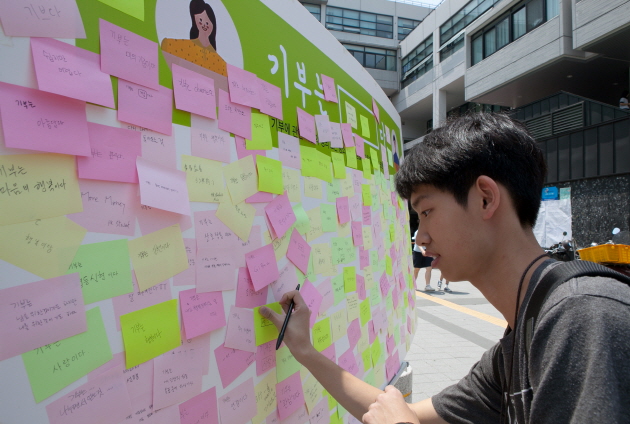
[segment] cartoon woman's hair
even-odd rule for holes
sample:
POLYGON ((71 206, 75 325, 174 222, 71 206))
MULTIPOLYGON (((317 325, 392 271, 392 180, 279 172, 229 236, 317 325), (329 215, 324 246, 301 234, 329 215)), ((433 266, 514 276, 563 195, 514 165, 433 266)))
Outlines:
POLYGON ((191 0, 189 8, 192 25, 190 31, 190 40, 199 38, 199 31, 196 24, 195 19, 195 15, 203 13, 205 10, 213 26, 212 32, 208 38, 211 44, 216 52, 216 33, 217 31, 216 18, 212 8, 203 0, 191 0))

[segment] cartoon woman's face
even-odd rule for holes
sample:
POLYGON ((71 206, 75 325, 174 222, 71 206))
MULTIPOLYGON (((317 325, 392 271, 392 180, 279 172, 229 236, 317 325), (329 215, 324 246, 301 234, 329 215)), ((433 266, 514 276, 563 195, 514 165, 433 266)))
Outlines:
POLYGON ((213 25, 206 11, 202 12, 202 13, 194 15, 196 24, 199 31, 199 36, 205 35, 207 38, 213 30, 213 25))

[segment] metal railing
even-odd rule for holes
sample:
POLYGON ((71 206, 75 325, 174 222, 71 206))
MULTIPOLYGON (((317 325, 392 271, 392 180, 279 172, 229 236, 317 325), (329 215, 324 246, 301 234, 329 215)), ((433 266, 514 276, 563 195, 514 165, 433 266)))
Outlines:
POLYGON ((434 9, 438 7, 444 0, 441 0, 439 3, 435 4, 425 3, 420 1, 412 0, 390 0, 388 1, 393 1, 399 3, 407 4, 424 7, 434 9))

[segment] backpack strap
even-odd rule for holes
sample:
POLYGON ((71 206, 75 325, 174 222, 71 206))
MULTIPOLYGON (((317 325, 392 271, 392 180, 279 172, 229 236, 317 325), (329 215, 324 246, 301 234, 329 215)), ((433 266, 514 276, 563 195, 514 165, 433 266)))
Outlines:
POLYGON ((562 263, 552 268, 535 287, 524 314, 526 351, 524 352, 528 357, 530 349, 534 330, 538 316, 542 307, 553 291, 565 282, 574 278, 584 276, 600 276, 615 279, 630 286, 630 277, 599 264, 587 261, 579 260, 562 263))

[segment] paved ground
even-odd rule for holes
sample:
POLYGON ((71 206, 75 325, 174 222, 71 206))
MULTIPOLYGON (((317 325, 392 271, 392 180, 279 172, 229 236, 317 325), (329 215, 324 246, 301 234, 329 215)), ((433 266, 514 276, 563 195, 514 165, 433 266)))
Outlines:
MULTIPOLYGON (((413 369, 413 382, 412 401, 416 402, 432 396, 462 378, 479 359, 484 351, 496 343, 502 335, 507 324, 502 316, 471 283, 465 282, 450 283, 451 292, 438 291, 432 292, 417 292, 417 329, 409 351, 405 359, 410 363, 413 369)), ((436 289, 440 271, 433 271, 431 281, 432 287, 436 289)), ((418 280, 418 288, 424 288, 424 271, 421 271, 418 280)))

